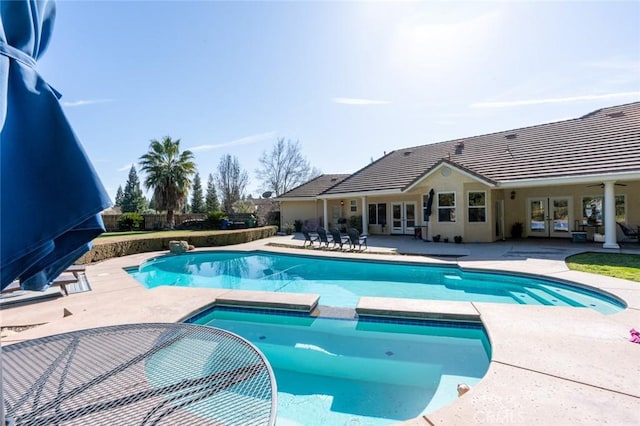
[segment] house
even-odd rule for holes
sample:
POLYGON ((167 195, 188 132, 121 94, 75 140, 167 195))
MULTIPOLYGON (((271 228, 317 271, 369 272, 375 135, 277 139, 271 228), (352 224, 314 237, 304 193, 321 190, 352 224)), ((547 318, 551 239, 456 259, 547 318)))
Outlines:
MULTIPOLYGON (((341 182, 349 176, 348 174, 325 174, 312 179, 305 183, 294 188, 277 198, 280 203, 280 222, 282 225, 289 224, 293 225, 296 220, 323 224, 323 215, 325 202, 319 197, 323 192, 341 182), (287 207, 283 209, 283 204, 287 207)), ((336 216, 333 223, 337 222, 338 217, 336 216)), ((329 224, 324 224, 328 230, 329 224)))
POLYGON ((603 235, 604 248, 618 248, 616 221, 640 225, 640 102, 600 109, 574 119, 396 150, 343 179, 311 181, 280 196, 282 216, 288 220, 316 219, 327 228, 334 227, 339 219, 355 216, 368 234, 416 234, 417 228, 425 239, 434 235, 452 239, 458 234, 467 242, 489 242, 510 238, 513 224, 522 223, 523 237, 572 238, 572 231, 585 231, 592 240, 603 235))

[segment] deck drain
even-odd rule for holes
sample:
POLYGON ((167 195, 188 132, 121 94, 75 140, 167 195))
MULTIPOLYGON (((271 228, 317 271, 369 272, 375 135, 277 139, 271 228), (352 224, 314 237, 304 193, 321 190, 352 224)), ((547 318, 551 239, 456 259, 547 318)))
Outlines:
POLYGON ((390 356, 394 355, 394 352, 390 351, 388 351, 384 353, 388 356, 390 356))

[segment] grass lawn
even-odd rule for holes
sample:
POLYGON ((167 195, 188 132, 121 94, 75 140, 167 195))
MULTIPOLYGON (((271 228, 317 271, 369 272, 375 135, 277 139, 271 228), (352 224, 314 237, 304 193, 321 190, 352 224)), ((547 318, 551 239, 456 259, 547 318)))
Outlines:
POLYGON ((151 234, 155 232, 145 231, 130 231, 128 232, 106 232, 101 234, 98 238, 119 237, 123 236, 136 235, 151 234))
POLYGON ((175 230, 171 231, 140 231, 118 232, 105 232, 95 239, 94 242, 99 244, 105 242, 110 242, 116 240, 121 241, 139 239, 158 236, 172 238, 188 238, 189 235, 201 235, 214 234, 220 232, 226 232, 228 231, 210 230, 201 231, 181 230, 175 230))
POLYGON ((640 282, 640 256, 633 254, 586 253, 567 257, 566 262, 569 269, 603 275, 640 282))

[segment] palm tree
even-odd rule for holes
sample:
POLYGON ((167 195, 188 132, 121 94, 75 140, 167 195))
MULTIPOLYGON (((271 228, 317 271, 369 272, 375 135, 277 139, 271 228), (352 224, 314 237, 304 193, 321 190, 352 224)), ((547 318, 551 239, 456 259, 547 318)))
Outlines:
POLYGON ((144 184, 147 189, 153 189, 153 194, 156 210, 167 210, 167 226, 173 230, 174 224, 174 210, 180 211, 187 197, 188 191, 191 185, 190 177, 196 173, 196 167, 193 161, 194 156, 192 152, 188 150, 181 152, 179 147, 180 139, 173 141, 170 136, 166 136, 160 141, 155 139, 151 140, 148 153, 140 157, 141 170, 146 173, 144 184))

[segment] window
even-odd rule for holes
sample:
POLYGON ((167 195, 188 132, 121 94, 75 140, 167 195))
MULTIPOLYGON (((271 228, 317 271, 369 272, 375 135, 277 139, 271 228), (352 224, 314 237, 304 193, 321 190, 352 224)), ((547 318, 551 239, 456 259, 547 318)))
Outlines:
POLYGON ((350 200, 350 211, 353 212, 357 212, 357 200, 350 200))
MULTIPOLYGON (((582 223, 585 225, 603 225, 604 217, 604 200, 603 196, 599 195, 597 196, 588 196, 582 198, 582 210, 583 214, 582 223)), ((621 222, 625 221, 626 216, 625 199, 625 195, 615 195, 615 213, 617 222, 621 222)))
POLYGON ((468 194, 468 222, 486 222, 486 192, 482 191, 470 191, 468 194))
POLYGON ((455 192, 443 192, 437 194, 438 210, 438 222, 456 222, 456 207, 455 192))
POLYGON ((368 207, 369 212, 368 219, 368 223, 371 225, 380 225, 385 226, 386 224, 387 213, 386 212, 386 204, 382 203, 377 204, 369 204, 368 207))

